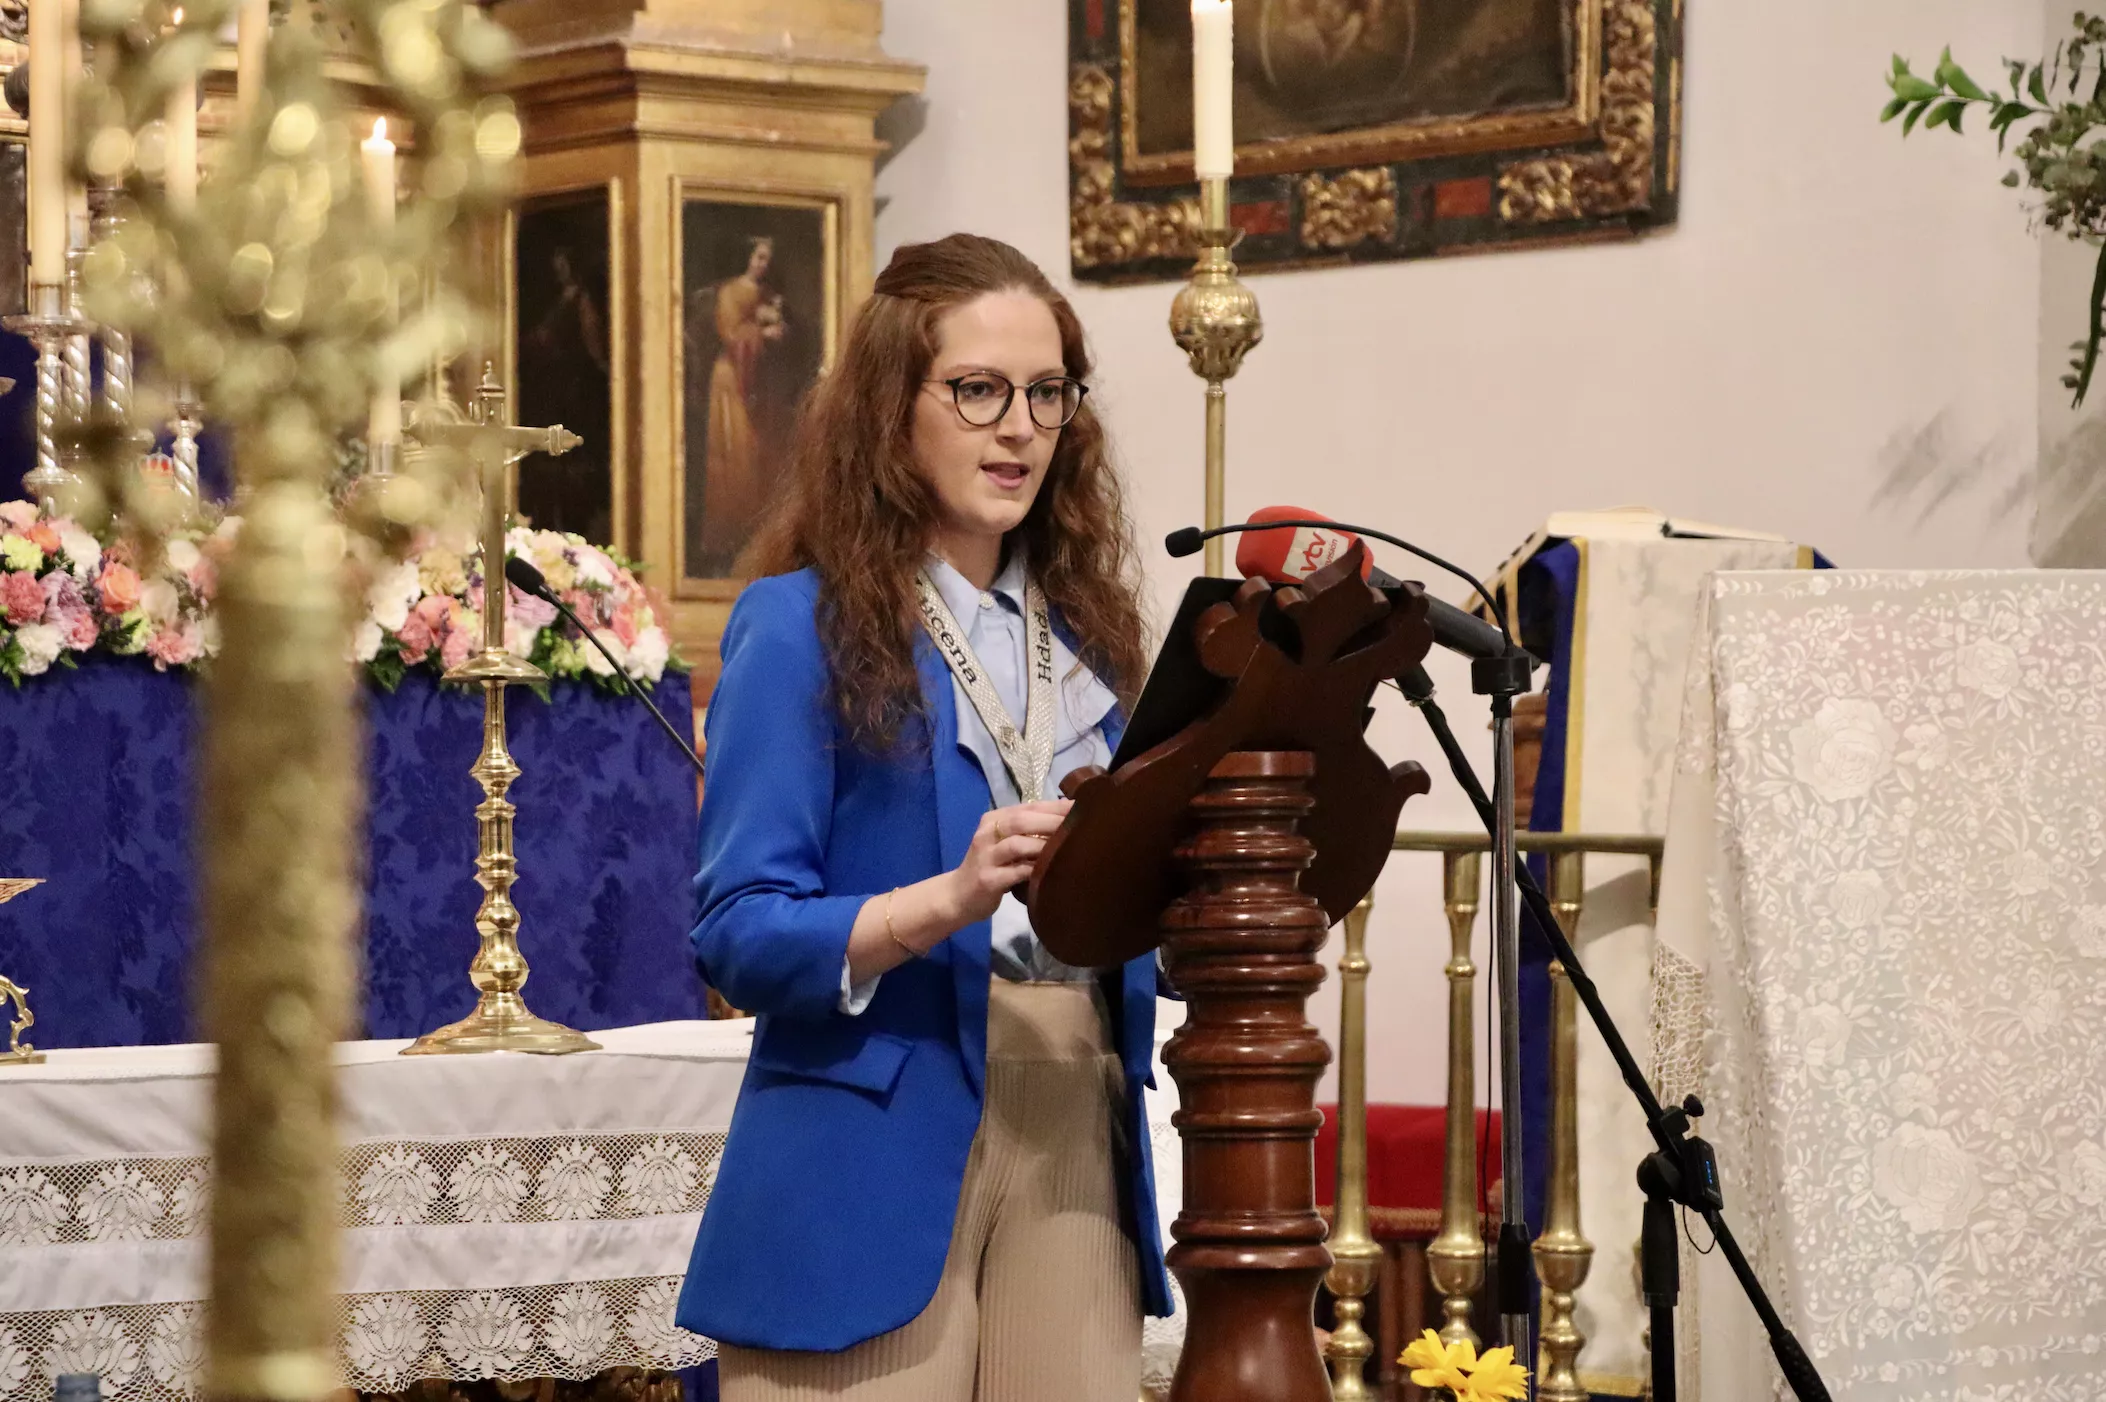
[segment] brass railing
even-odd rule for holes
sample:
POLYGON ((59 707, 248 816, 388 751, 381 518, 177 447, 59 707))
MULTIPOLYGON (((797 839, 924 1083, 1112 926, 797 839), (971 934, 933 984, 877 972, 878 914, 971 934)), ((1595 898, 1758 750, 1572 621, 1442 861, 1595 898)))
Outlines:
MULTIPOLYGON (((1443 1339, 1477 1341, 1470 1320, 1473 1297, 1484 1280, 1486 1248, 1477 1166, 1472 936, 1489 842, 1483 833, 1399 832, 1392 845, 1395 851, 1439 852, 1444 860, 1443 902, 1450 933, 1447 1091, 1440 1228, 1426 1252, 1430 1282, 1442 1298, 1443 1339)), ((1581 1228, 1577 1111, 1577 999, 1560 963, 1552 961, 1551 1174, 1543 1231, 1532 1248, 1543 1287, 1542 1322, 1533 1396, 1543 1402, 1586 1402, 1589 1393, 1579 1380, 1579 1356, 1586 1342, 1574 1319, 1573 1296, 1589 1273, 1594 1250, 1581 1228)), ((1328 1281, 1339 1321, 1327 1351, 1338 1399, 1369 1397, 1361 1371, 1373 1348, 1362 1325, 1375 1247, 1368 1239, 1365 1083, 1365 927, 1371 899, 1348 916, 1341 970, 1339 1126, 1333 1252, 1340 1259, 1328 1281)), ((1649 906, 1657 907, 1663 844, 1657 836, 1625 834, 1522 833, 1519 852, 1549 858, 1548 900, 1567 939, 1574 938, 1584 901, 1587 854, 1642 856, 1649 860, 1649 906)))

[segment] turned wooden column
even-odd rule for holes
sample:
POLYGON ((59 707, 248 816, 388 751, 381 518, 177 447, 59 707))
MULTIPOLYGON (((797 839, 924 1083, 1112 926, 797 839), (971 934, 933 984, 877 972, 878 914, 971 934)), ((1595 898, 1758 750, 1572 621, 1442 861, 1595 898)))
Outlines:
POLYGON ((1326 976, 1317 958, 1331 923, 1317 899, 1299 888, 1316 850, 1300 828, 1317 804, 1309 786, 1316 765, 1309 751, 1232 751, 1214 765, 1188 806, 1193 828, 1173 851, 1187 891, 1164 909, 1160 923, 1170 976, 1189 1004, 1187 1020, 1165 1047, 1164 1063, 1178 1084, 1182 1107, 1174 1119, 1183 1144, 1184 1198, 1167 1261, 1183 1287, 1189 1313, 1186 1342, 1171 1390, 1171 1402, 1327 1402, 1332 1392, 1313 1334, 1314 1291, 1332 1262, 1314 1200, 1313 1144, 1321 1119, 1313 1099, 1330 1050, 1305 1015, 1305 1002, 1326 976))

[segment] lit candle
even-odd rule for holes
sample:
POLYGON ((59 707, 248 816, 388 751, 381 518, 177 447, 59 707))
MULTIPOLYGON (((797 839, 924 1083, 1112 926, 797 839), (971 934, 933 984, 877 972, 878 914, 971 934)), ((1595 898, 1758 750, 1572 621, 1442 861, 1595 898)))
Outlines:
POLYGON ((1194 39, 1193 53, 1194 151, 1196 173, 1200 179, 1225 179, 1232 174, 1234 162, 1232 102, 1233 47, 1233 0, 1190 0, 1194 39))
POLYGON ((29 0, 30 124, 28 166, 29 201, 31 210, 31 278, 37 283, 56 284, 64 281, 68 207, 64 169, 65 82, 63 25, 66 0, 29 0))
MULTIPOLYGON (((197 89, 194 78, 177 84, 168 96, 164 122, 166 161, 164 179, 164 191, 169 208, 185 215, 195 208, 198 179, 197 89)), ((173 15, 175 26, 181 27, 183 12, 178 8, 173 15)))
POLYGON ((270 32, 270 0, 241 0, 237 23, 237 111, 244 116, 253 109, 264 88, 266 47, 270 32))
MULTIPOLYGON (((361 143, 362 168, 369 213, 378 231, 392 231, 396 214, 396 148, 386 135, 385 117, 375 119, 372 135, 361 143)), ((368 437, 369 446, 399 442, 401 435, 401 403, 398 389, 390 384, 377 387, 370 409, 368 437)), ((394 320, 391 307, 389 322, 394 320)))

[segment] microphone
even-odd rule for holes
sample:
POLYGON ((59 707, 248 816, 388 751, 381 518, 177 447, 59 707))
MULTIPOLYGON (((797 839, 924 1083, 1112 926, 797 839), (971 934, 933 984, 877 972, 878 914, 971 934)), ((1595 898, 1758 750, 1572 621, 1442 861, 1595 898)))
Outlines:
MULTIPOLYGON (((1243 525, 1223 528, 1223 533, 1242 532, 1235 558, 1237 570, 1246 577, 1261 577, 1275 583, 1296 584, 1343 556, 1359 539, 1356 529, 1296 507, 1272 506, 1259 509, 1243 525)), ((1512 649, 1502 630, 1442 600, 1427 597, 1427 620, 1438 645, 1473 659, 1505 657, 1512 649)), ((1173 533, 1169 543, 1172 555, 1193 553, 1204 533, 1189 528, 1173 533)), ((1363 558, 1362 577, 1376 588, 1394 588, 1403 583, 1363 558)), ((1465 574, 1475 589, 1476 580, 1465 574)))
POLYGON ((703 763, 689 744, 669 722, 641 685, 631 678, 593 632, 549 586, 543 573, 527 559, 511 556, 506 562, 504 573, 507 580, 523 592, 552 605, 593 645, 627 684, 628 691, 644 705, 690 761, 699 774, 703 769, 703 763))

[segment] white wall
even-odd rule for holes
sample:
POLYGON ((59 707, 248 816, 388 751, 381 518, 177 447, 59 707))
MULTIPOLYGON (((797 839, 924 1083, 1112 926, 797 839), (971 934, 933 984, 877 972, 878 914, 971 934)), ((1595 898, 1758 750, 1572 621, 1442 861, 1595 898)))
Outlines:
MULTIPOLYGON (((1942 132, 1903 140, 1876 121, 1889 56, 1898 49, 1926 69, 1946 43, 1979 74, 2041 46, 2039 6, 1971 0, 1690 0, 1687 24, 1682 209, 1677 228, 1633 244, 1253 276, 1267 334, 1230 390, 1229 518, 1279 500, 1386 525, 1464 563, 1488 570, 1550 510, 1640 502, 1694 517, 1788 533, 1853 566, 2025 564, 2039 405, 2041 257, 1989 141, 1942 132)), ((1068 281, 1064 0, 887 0, 885 49, 930 66, 923 123, 879 174, 878 266, 897 245, 965 228, 1011 241, 1068 281)), ((1075 291, 1099 358, 1099 396, 1117 433, 1159 601, 1188 575, 1152 544, 1200 512, 1201 391, 1164 328, 1172 284, 1075 291)), ((1432 861, 1400 857, 1382 881, 1372 935, 1371 1093, 1380 1100, 1440 1101, 1445 940, 1432 861)), ((1462 828, 1471 815, 1443 774, 1406 812, 1411 825, 1462 828)), ((1374 738, 1386 755, 1439 762, 1409 716, 1384 716, 1374 738)), ((1479 715, 1459 668, 1436 673, 1452 712, 1479 715)), ((1330 987, 1318 998, 1320 1021, 1336 1017, 1330 987)))

